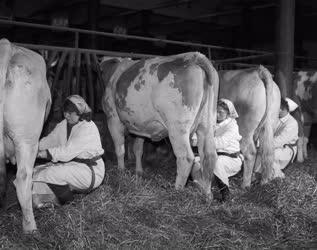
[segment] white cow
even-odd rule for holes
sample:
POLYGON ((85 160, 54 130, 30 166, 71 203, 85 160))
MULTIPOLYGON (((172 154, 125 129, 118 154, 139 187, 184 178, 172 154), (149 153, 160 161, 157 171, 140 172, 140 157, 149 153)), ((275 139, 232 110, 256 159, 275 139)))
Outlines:
POLYGON ((138 136, 133 147, 136 158, 136 173, 142 173, 141 156, 142 158, 144 137, 151 138, 154 142, 169 136, 177 161, 177 176, 175 186, 177 190, 183 188, 191 171, 194 158, 189 139, 192 132, 197 131, 199 152, 203 163, 201 178, 199 184, 209 197, 211 194, 211 180, 216 158, 216 154, 213 136, 213 127, 216 121, 216 106, 218 91, 218 74, 208 59, 198 52, 134 61, 127 59, 112 59, 107 58, 101 63, 101 67, 106 88, 102 102, 104 111, 107 117, 108 127, 114 143, 119 168, 124 169, 124 135, 125 130, 138 136))
POLYGON ((22 209, 23 217, 23 229, 25 233, 32 233, 37 229, 33 214, 31 189, 32 185, 32 175, 34 163, 38 149, 38 143, 44 121, 49 112, 51 104, 51 99, 50 90, 46 78, 46 67, 44 59, 38 54, 30 50, 13 45, 7 39, 1 39, 0 42, 0 194, 3 201, 6 190, 6 175, 5 158, 10 160, 13 163, 17 162, 17 173, 14 183, 16 187, 18 199, 22 209))
POLYGON ((299 105, 299 109, 300 113, 294 116, 297 120, 299 124, 299 133, 298 148, 297 161, 302 162, 308 157, 307 150, 308 139, 311 131, 312 124, 317 122, 317 71, 300 71, 298 72, 294 72, 293 76, 294 88, 294 99, 299 105))
POLYGON ((280 105, 281 97, 279 89, 275 82, 274 82, 270 73, 265 67, 260 66, 256 68, 224 71, 219 71, 219 81, 220 83, 219 98, 227 98, 233 102, 239 114, 238 122, 239 126, 239 131, 242 136, 241 145, 241 151, 245 157, 244 166, 244 170, 242 186, 243 188, 251 186, 251 178, 254 167, 256 165, 255 161, 260 162, 263 169, 262 184, 276 177, 273 167, 274 158, 273 137, 273 133, 278 120, 278 116, 280 105))

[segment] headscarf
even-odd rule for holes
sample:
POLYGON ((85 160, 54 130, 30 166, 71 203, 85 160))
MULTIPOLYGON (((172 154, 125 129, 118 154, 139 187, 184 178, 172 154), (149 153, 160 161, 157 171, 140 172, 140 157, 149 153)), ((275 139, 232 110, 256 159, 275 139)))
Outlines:
POLYGON ((73 105, 74 104, 78 112, 78 115, 83 119, 89 121, 91 120, 91 115, 92 111, 88 104, 86 102, 81 96, 77 95, 72 95, 68 97, 67 97, 65 101, 66 104, 66 101, 70 101, 73 105))
POLYGON ((228 116, 234 119, 238 118, 239 117, 237 112, 235 108, 233 103, 229 100, 227 99, 221 98, 219 101, 224 103, 228 108, 229 112, 228 116))
POLYGON ((298 107, 298 104, 294 102, 294 101, 289 98, 286 97, 285 99, 288 104, 289 108, 289 111, 292 112, 298 107))

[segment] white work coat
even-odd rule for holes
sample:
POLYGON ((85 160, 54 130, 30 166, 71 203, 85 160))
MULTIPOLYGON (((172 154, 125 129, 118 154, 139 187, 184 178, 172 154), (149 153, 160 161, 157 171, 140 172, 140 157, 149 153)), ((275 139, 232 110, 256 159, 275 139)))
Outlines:
MULTIPOLYGON (((41 139, 39 145, 39 150, 48 150, 52 157, 52 162, 46 164, 41 166, 35 167, 33 175, 33 183, 39 182, 60 185, 64 185, 68 184, 72 190, 85 190, 90 186, 92 178, 92 172, 86 164, 72 161, 73 158, 90 159, 102 155, 104 152, 101 143, 100 135, 98 129, 93 121, 88 122, 84 120, 78 123, 72 127, 71 132, 67 140, 67 121, 64 120, 57 124, 54 130, 47 136, 41 139)), ((93 168, 95 172, 95 181, 94 188, 98 187, 102 182, 105 172, 104 163, 102 159, 99 159, 93 168)), ((33 193, 46 194, 45 190, 40 190, 42 188, 38 188, 39 190, 34 190, 33 193)), ((33 185, 33 189, 36 189, 36 185, 33 185)), ((44 185, 38 185, 39 187, 44 185)))
POLYGON ((296 120, 289 114, 288 114, 282 118, 280 118, 279 123, 275 131, 274 136, 274 164, 273 164, 275 175, 274 177, 279 177, 283 178, 284 174, 281 170, 285 168, 289 163, 293 161, 297 152, 297 148, 296 143, 298 139, 298 124, 296 120))
MULTIPOLYGON (((240 152, 240 144, 239 142, 242 138, 239 132, 238 125, 235 119, 229 117, 221 123, 216 124, 215 131, 215 142, 217 153, 224 152, 230 154, 240 152)), ((242 164, 242 160, 240 157, 234 158, 227 156, 223 155, 219 155, 218 158, 217 163, 214 170, 214 174, 225 184, 229 187, 229 177, 234 175, 238 173, 241 169, 242 164)))

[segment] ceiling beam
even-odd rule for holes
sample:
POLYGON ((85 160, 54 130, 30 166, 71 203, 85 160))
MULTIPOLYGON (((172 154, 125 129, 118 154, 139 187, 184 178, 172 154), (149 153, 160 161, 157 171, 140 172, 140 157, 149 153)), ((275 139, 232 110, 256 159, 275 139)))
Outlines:
MULTIPOLYGON (((153 23, 149 25, 149 33, 154 33, 168 35, 172 33, 180 32, 184 31, 186 32, 190 32, 190 33, 195 30, 199 30, 199 32, 208 32, 215 29, 222 29, 231 28, 232 26, 225 25, 220 25, 216 23, 204 23, 188 21, 186 21, 182 23, 177 23, 170 25, 167 28, 167 25, 161 25, 157 23, 153 24, 153 23)), ((136 25, 128 28, 129 31, 136 31, 141 30, 141 29, 140 25, 136 25)))
MULTIPOLYGON (((191 4, 192 0, 172 0, 159 5, 148 8, 143 9, 135 10, 130 9, 122 8, 122 12, 117 13, 116 16, 117 17, 121 17, 130 15, 134 15, 139 13, 143 11, 151 11, 155 10, 168 8, 170 7, 181 6, 187 4, 187 5, 191 4)), ((99 18, 100 21, 102 21, 105 19, 112 17, 113 16, 108 15, 104 15, 99 18)), ((116 7, 118 6, 108 5, 107 5, 103 3, 102 5, 104 6, 108 6, 112 8, 116 7)))
POLYGON ((57 0, 52 2, 54 3, 42 9, 37 10, 30 14, 28 18, 32 18, 43 15, 48 15, 54 12, 63 11, 67 11, 72 10, 72 11, 79 6, 84 4, 87 5, 87 0, 77 1, 76 1, 69 3, 69 1, 57 0))
MULTIPOLYGON (((179 20, 163 23, 160 25, 168 25, 176 23, 180 23, 182 22, 192 20, 190 21, 195 21, 203 19, 212 18, 221 16, 225 16, 235 14, 239 14, 245 9, 243 8, 239 8, 237 9, 233 9, 224 11, 216 12, 211 13, 198 16, 191 18, 185 18, 187 19, 181 18, 179 20)), ((250 10, 255 10, 269 8, 276 7, 276 4, 272 3, 270 4, 261 5, 253 6, 249 7, 250 10)))

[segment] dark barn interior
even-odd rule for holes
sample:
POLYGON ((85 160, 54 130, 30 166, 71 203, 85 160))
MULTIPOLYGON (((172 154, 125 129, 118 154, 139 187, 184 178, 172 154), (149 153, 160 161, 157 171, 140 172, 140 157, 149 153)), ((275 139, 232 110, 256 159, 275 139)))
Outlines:
MULTIPOLYGON (((292 71, 298 71, 303 69, 314 70, 317 66, 317 34, 308 30, 316 21, 317 7, 315 0, 296 1, 248 0, 172 0, 131 1, 121 0, 74 0, 70 1, 52 0, 31 0, 26 2, 19 0, 0 0, 0 27, 1 37, 5 37, 12 41, 40 52, 47 61, 49 81, 54 102, 53 118, 60 119, 60 105, 67 95, 77 92, 86 98, 96 114, 102 113, 100 102, 103 87, 97 65, 102 55, 113 55, 137 57, 148 57, 154 55, 168 55, 191 51, 200 51, 209 57, 219 69, 232 69, 243 68, 262 64, 269 68, 273 74, 278 68, 282 68, 289 78, 292 71), (279 58, 278 53, 283 54, 283 50, 288 56, 279 58)), ((294 87, 277 79, 283 93, 294 87)))
MULTIPOLYGON (((131 161, 133 135, 125 138, 125 156, 127 171, 119 171, 113 142, 108 129, 101 102, 105 87, 99 65, 104 56, 139 59, 157 56, 164 56, 193 51, 199 51, 210 59, 217 70, 241 69, 263 65, 271 72, 280 88, 283 97, 293 97, 295 88, 293 73, 304 70, 316 78, 311 89, 317 90, 317 32, 313 29, 317 22, 317 0, 311 0, 26 0, 0 0, 0 38, 6 38, 11 42, 38 52, 45 59, 47 70, 46 74, 52 97, 52 106, 41 136, 48 134, 63 117, 63 102, 70 94, 79 94, 86 100, 93 112, 93 120, 99 129, 104 151, 105 177, 101 185, 88 195, 77 193, 74 201, 64 206, 33 210, 40 234, 22 235, 21 219, 23 215, 16 195, 15 180, 17 167, 7 163, 8 187, 8 208, 0 211, 0 248, 9 249, 317 249, 317 188, 316 150, 312 150, 314 144, 317 150, 317 121, 312 125, 308 159, 301 163, 295 162, 285 169, 285 179, 276 178, 266 185, 258 185, 259 181, 255 180, 249 189, 241 189, 243 170, 230 180, 231 200, 226 203, 209 202, 190 177, 184 190, 175 190, 174 180, 178 170, 172 146, 168 138, 157 142, 146 141, 142 161, 144 172, 142 177, 135 175, 135 157, 131 161)), ((310 81, 305 80, 304 85, 307 91, 310 81)), ((43 159, 36 159, 35 166, 42 163, 43 159)))
MULTIPOLYGON (((70 1, 52 0, 31 0, 26 3, 21 0, 1 0, 0 15, 1 19, 49 25, 94 30, 126 35, 132 35, 194 43, 215 45, 222 47, 241 48, 262 51, 274 52, 276 47, 277 32, 277 22, 279 14, 278 1, 266 0, 194 0, 155 0, 147 1, 137 0, 133 1, 119 0, 74 0, 70 1)), ((186 51, 197 50, 207 53, 206 49, 195 46, 183 46, 176 44, 167 44, 163 42, 142 41, 124 38, 120 39, 97 35, 80 34, 78 47, 92 49, 163 55, 175 54, 186 51)), ((315 44, 317 34, 308 30, 316 19, 317 11, 316 1, 311 0, 296 1, 295 12, 295 56, 295 67, 300 68, 305 67, 314 69, 316 61, 299 57, 302 56, 312 58, 317 57, 317 50, 315 44)), ((75 32, 57 31, 2 23, 0 27, 2 36, 14 42, 51 45, 58 46, 75 47, 75 32)), ((238 56, 250 55, 250 53, 225 49, 221 50, 214 48, 211 52, 212 59, 217 60, 238 56)), ((275 64, 272 55, 255 59, 241 60, 241 62, 250 63, 275 64)))

